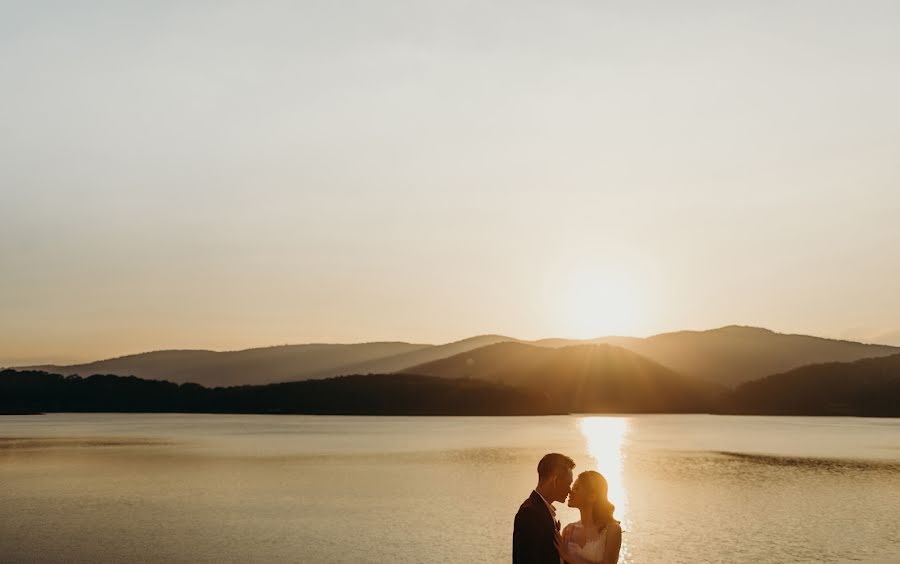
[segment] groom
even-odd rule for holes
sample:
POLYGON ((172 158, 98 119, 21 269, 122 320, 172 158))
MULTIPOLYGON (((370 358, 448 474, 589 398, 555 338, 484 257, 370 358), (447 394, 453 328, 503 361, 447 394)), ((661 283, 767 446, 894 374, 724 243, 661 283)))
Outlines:
POLYGON ((560 557, 554 544, 555 532, 560 530, 560 524, 556 517, 556 511, 552 504, 556 502, 565 502, 573 480, 574 461, 569 457, 556 453, 551 453, 544 456, 540 461, 537 468, 539 477, 537 486, 528 498, 523 502, 515 516, 513 538, 513 564, 560 564, 560 557))

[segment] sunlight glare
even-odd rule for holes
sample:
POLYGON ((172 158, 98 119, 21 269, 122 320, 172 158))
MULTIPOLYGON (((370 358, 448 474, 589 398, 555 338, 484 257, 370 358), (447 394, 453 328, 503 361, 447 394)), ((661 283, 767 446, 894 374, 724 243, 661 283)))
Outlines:
POLYGON ((627 496, 623 483, 623 458, 622 447, 628 424, 625 417, 598 417, 583 417, 579 423, 580 430, 586 439, 588 450, 595 463, 594 468, 605 477, 609 485, 609 499, 616 507, 617 518, 623 521, 627 510, 627 496))
POLYGON ((569 290, 566 294, 566 309, 568 317, 567 324, 574 336, 581 338, 590 338, 614 335, 627 335, 635 332, 638 319, 638 304, 634 282, 622 273, 607 271, 588 271, 581 272, 571 281, 569 290))

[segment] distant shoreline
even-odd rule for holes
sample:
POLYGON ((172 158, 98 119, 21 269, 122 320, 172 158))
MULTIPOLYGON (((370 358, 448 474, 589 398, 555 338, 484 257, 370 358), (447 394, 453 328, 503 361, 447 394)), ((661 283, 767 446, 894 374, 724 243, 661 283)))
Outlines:
POLYGON ((0 371, 0 415, 35 415, 45 413, 173 413, 356 416, 549 416, 579 414, 607 415, 630 414, 697 414, 759 416, 866 417, 893 418, 900 416, 900 378, 900 355, 845 364, 829 364, 808 367, 745 384, 733 391, 711 390, 698 385, 668 386, 672 382, 638 381, 644 386, 626 386, 628 379, 600 380, 592 385, 592 394, 585 394, 578 380, 552 385, 513 386, 474 378, 452 378, 406 374, 368 374, 262 385, 207 388, 197 384, 184 384, 111 375, 96 375, 85 378, 38 372, 0 371), (657 393, 641 393, 648 386, 657 393), (650 385, 666 386, 660 392, 650 385))

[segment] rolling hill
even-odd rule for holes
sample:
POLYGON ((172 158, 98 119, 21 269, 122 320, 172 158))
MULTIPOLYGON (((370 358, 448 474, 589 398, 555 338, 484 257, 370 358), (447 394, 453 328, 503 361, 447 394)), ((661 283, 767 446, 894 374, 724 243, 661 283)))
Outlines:
POLYGON ((643 339, 624 337, 603 338, 595 340, 621 346, 682 373, 728 386, 732 386, 806 365, 829 362, 849 362, 864 358, 884 356, 900 353, 900 348, 883 345, 874 345, 801 335, 783 334, 760 328, 737 326, 730 326, 706 331, 683 331, 657 335, 643 339))
POLYGON ((732 411, 747 414, 786 415, 844 415, 900 417, 900 354, 885 357, 865 359, 847 363, 830 363, 810 365, 743 384, 736 389, 731 397, 732 411))
POLYGON ((488 346, 440 360, 406 369, 404 373, 453 378, 469 378, 509 385, 520 386, 543 393, 552 399, 562 412, 671 412, 704 411, 712 409, 722 390, 713 385, 680 375, 672 370, 623 348, 605 344, 579 345, 558 348, 542 347, 517 342, 506 342, 488 346))
POLYGON ((383 373, 400 372, 410 367, 438 360, 493 344, 505 342, 521 342, 514 338, 498 335, 482 335, 446 344, 432 346, 347 366, 341 368, 349 373, 363 374, 368 373, 383 373))
POLYGON ((198 350, 157 351, 126 356, 84 364, 67 366, 36 366, 23 369, 84 376, 99 374, 129 375, 144 379, 165 380, 178 383, 189 382, 210 386, 224 386, 246 384, 260 384, 321 378, 354 373, 352 369, 344 367, 433 347, 406 343, 364 343, 360 344, 313 344, 280 346, 221 352, 198 350))

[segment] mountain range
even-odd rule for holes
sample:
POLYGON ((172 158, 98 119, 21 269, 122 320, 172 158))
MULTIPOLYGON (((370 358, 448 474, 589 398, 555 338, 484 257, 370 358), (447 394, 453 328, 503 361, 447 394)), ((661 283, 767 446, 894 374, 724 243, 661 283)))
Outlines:
POLYGON ((841 363, 814 364, 742 384, 733 390, 685 377, 629 351, 610 345, 583 345, 551 349, 517 343, 500 343, 412 369, 423 374, 365 374, 262 385, 207 388, 194 383, 177 383, 111 375, 65 376, 36 371, 0 370, 0 415, 48 412, 127 412, 274 413, 356 415, 535 415, 577 413, 662 413, 699 412, 723 414, 900 417, 900 354, 841 363))
MULTIPOLYGON (((351 374, 415 372, 426 374, 440 366, 445 376, 449 365, 463 371, 453 376, 481 372, 461 363, 457 356, 489 347, 477 356, 486 364, 503 364, 502 357, 508 355, 507 362, 521 378, 535 377, 530 362, 563 367, 587 357, 597 361, 602 356, 597 348, 588 354, 577 346, 614 345, 618 350, 606 349, 611 364, 630 374, 657 374, 663 368, 686 378, 729 387, 811 364, 834 362, 845 362, 900 353, 900 347, 777 333, 766 329, 740 326, 730 326, 705 331, 681 331, 644 338, 626 337, 605 337, 591 340, 549 339, 526 341, 500 335, 484 335, 440 345, 385 342, 350 344, 300 344, 221 352, 205 350, 164 350, 130 355, 83 364, 32 366, 19 368, 71 375, 108 374, 182 383, 189 382, 210 386, 253 385, 327 378, 351 374), (534 349, 560 350, 559 356, 543 356, 534 349), (519 344, 529 348, 502 347, 490 348, 501 343, 519 344), (517 355, 529 358, 528 362, 517 360, 517 355), (624 352, 633 353, 626 363, 624 352), (448 364, 431 364, 446 360, 448 364)), ((510 367, 500 375, 503 379, 516 377, 510 367)))

